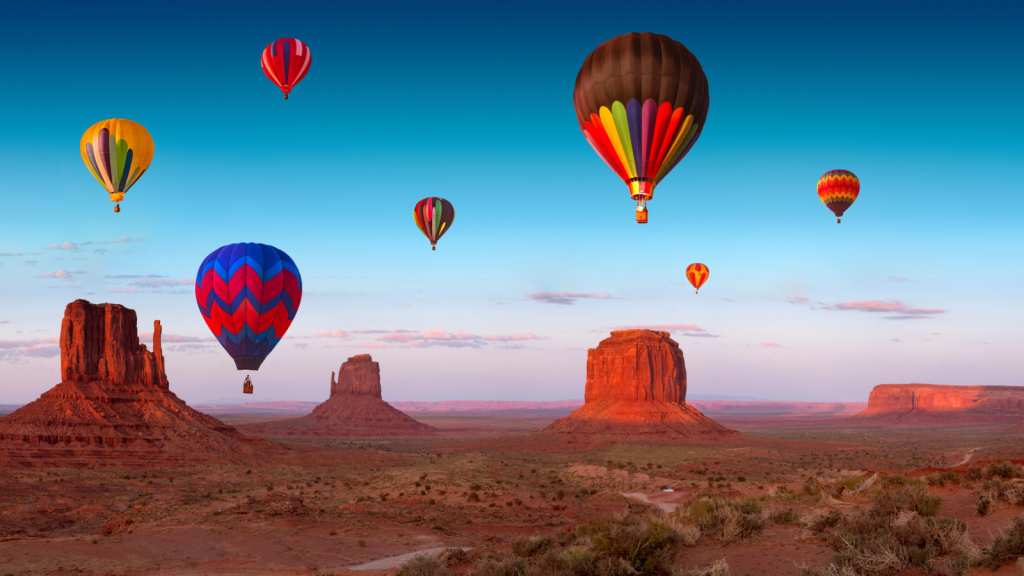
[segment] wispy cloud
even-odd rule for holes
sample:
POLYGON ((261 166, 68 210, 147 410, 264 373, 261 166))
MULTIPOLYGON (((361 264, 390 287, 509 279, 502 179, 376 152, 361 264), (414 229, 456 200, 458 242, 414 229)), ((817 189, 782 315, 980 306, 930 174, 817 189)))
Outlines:
POLYGON ((0 252, 0 257, 18 257, 27 256, 38 255, 41 253, 25 253, 17 251, 11 252, 0 252))
POLYGON ((26 264, 34 267, 38 262, 37 260, 25 260, 24 263, 26 264))
POLYGON ((737 302, 735 299, 724 297, 719 300, 730 302, 737 302))
POLYGON ((71 280, 75 278, 75 274, 64 270, 60 270, 56 272, 47 272, 39 275, 37 278, 58 278, 66 280, 71 280))
POLYGON ((136 279, 128 284, 132 286, 138 286, 152 288, 159 288, 171 286, 192 285, 195 281, 191 279, 171 279, 164 277, 154 277, 150 276, 143 279, 136 279))
MULTIPOLYGON (((215 338, 211 336, 207 337, 183 336, 184 335, 166 334, 167 333, 161 335, 161 343, 183 343, 216 342, 215 338)), ((152 342, 153 336, 153 332, 145 332, 143 333, 139 333, 139 339, 143 342, 152 342)))
POLYGON ((117 244, 138 242, 142 242, 142 239, 125 237, 121 237, 116 239, 108 241, 86 241, 78 243, 68 242, 50 244, 43 248, 47 250, 60 250, 77 251, 86 246, 98 244, 117 244))
POLYGON ((709 332, 705 329, 693 324, 680 324, 641 325, 619 326, 612 327, 611 330, 621 330, 644 329, 658 331, 662 331, 689 337, 699 337, 716 338, 721 336, 709 332))
POLYGON ((112 292, 117 293, 134 294, 144 292, 136 288, 131 288, 117 287, 110 290, 112 292))
POLYGON ((807 297, 796 295, 786 298, 786 302, 793 304, 797 304, 801 305, 810 303, 810 299, 807 297))
POLYGON ((949 311, 944 309, 917 308, 900 300, 892 299, 888 300, 881 300, 842 302, 825 306, 825 309, 843 311, 858 311, 872 313, 881 313, 894 314, 891 316, 885 316, 886 319, 895 320, 908 320, 929 318, 949 311))
POLYGON ((554 292, 545 291, 532 293, 527 295, 528 299, 535 300, 543 303, 552 304, 569 305, 574 304, 577 299, 617 299, 606 292, 594 293, 554 292))
POLYGON ((525 333, 523 334, 488 335, 486 335, 482 338, 487 341, 508 342, 516 341, 539 340, 551 339, 550 337, 544 336, 540 336, 530 333, 525 333))
POLYGON ((762 342, 760 345, 765 348, 785 348, 787 347, 783 345, 775 342, 762 342))
POLYGON ((327 331, 318 333, 312 337, 317 338, 330 338, 347 339, 351 338, 351 334, 348 332, 340 330, 335 330, 333 331, 327 331))
POLYGON ((911 280, 903 276, 897 275, 891 275, 887 277, 887 280, 899 282, 907 282, 911 280))
POLYGON ((0 341, 0 360, 17 363, 22 357, 43 358, 50 358, 60 355, 60 350, 58 346, 59 338, 52 338, 48 339, 14 340, 0 341))
POLYGON ((58 244, 51 244, 44 247, 44 249, 49 250, 69 250, 74 251, 80 249, 80 246, 77 244, 69 242, 65 242, 58 244))
POLYGON ((389 330, 336 330, 317 333, 311 338, 327 338, 343 340, 350 340, 363 335, 377 335, 372 342, 362 342, 349 346, 360 348, 421 348, 434 347, 465 348, 479 348, 494 344, 507 344, 498 348, 512 348, 516 346, 507 343, 550 339, 550 337, 527 332, 520 334, 493 334, 481 335, 460 331, 452 333, 439 329, 423 331, 401 329, 389 330))

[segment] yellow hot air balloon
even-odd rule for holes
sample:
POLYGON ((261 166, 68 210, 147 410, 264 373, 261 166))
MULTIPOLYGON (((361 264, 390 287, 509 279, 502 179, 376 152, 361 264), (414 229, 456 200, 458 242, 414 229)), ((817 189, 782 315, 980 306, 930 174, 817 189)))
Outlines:
MULTIPOLYGON (((118 203, 123 200, 125 194, 147 170, 154 156, 154 143, 148 131, 141 124, 125 119, 109 119, 97 123, 86 130, 81 139, 80 148, 82 159, 94 177, 108 192, 111 200, 118 203)), ((115 208, 115 212, 120 212, 119 203, 115 208)))

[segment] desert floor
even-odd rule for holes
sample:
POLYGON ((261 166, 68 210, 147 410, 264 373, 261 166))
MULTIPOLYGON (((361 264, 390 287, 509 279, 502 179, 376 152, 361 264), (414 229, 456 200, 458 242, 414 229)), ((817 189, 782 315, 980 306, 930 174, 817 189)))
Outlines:
MULTIPOLYGON (((950 428, 887 428, 849 425, 838 419, 804 420, 776 414, 717 419, 745 435, 725 445, 569 444, 532 433, 569 411, 418 413, 415 418, 444 430, 444 437, 425 439, 277 439, 292 449, 281 462, 254 462, 244 465, 85 469, 37 468, 0 469, 0 575, 43 574, 392 574, 408 553, 459 546, 478 551, 506 548, 516 538, 541 534, 561 535, 581 524, 624 511, 626 498, 652 503, 669 513, 695 494, 757 497, 774 509, 792 509, 798 518, 819 512, 829 504, 804 488, 809 476, 838 479, 882 473, 918 476, 939 469, 1022 457, 1020 437, 1002 433, 1008 424, 950 428)), ((822 570, 836 552, 796 523, 770 525, 755 536, 727 543, 706 539, 682 550, 675 561, 682 570, 705 566, 725 557, 734 575, 799 575, 804 568, 822 570)), ((979 483, 929 485, 927 490, 942 497, 940 513, 966 521, 973 541, 984 546, 1024 510, 1006 504, 981 517, 977 511, 979 483)), ((232 425, 271 419, 266 415, 218 415, 232 425)), ((469 574, 471 563, 451 566, 455 574, 469 574)), ((1016 575, 1020 571, 1008 563, 995 573, 1016 575)), ((866 503, 855 500, 841 505, 857 509, 866 503)), ((974 574, 992 573, 988 568, 975 568, 974 574)))

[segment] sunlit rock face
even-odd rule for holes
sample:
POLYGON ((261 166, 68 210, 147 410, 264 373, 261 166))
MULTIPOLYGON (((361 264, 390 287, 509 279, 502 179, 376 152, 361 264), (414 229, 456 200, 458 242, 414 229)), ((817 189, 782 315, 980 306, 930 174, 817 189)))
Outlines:
POLYGON ((850 419, 906 424, 921 424, 936 425, 981 422, 1014 421, 1024 417, 1024 387, 1006 386, 955 386, 912 383, 908 384, 884 384, 875 386, 870 394, 867 408, 850 419))

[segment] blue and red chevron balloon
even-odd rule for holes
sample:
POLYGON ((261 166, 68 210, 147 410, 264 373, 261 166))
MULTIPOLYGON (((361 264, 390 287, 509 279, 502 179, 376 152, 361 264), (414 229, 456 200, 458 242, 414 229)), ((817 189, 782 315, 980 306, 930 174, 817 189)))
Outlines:
POLYGON ((203 262, 198 271, 195 289, 198 306, 210 330, 235 362, 238 370, 258 370, 263 361, 285 334, 294 318, 301 302, 302 282, 297 266, 287 254, 272 246, 255 243, 239 243, 224 246, 212 252, 203 262))

